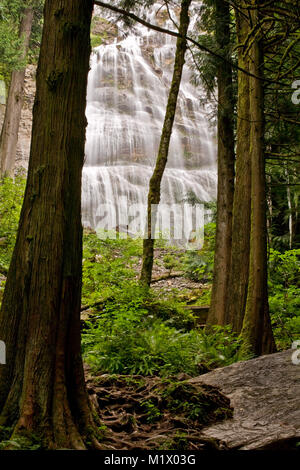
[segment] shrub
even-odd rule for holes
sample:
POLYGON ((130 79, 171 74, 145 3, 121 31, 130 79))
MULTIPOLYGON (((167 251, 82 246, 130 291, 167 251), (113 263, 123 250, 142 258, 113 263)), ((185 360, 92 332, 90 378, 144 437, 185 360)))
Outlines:
POLYGON ((187 251, 185 259, 185 268, 186 276, 190 278, 195 281, 206 282, 212 281, 214 261, 215 230, 215 223, 210 223, 205 225, 204 234, 204 243, 202 249, 194 251, 194 250, 187 251))
POLYGON ((300 298, 299 294, 300 280, 300 249, 294 250, 289 250, 283 253, 271 249, 269 259, 269 300, 270 310, 275 338, 279 349, 290 347, 293 340, 299 338, 300 334, 300 298))
POLYGON ((14 181, 12 178, 4 178, 0 180, 0 266, 7 269, 9 265, 15 243, 19 220, 23 199, 26 181, 24 176, 17 176, 14 181))
POLYGON ((82 338, 84 358, 91 365, 94 370, 110 373, 127 374, 156 375, 166 376, 182 372, 192 375, 197 375, 201 372, 209 370, 215 367, 227 365, 240 359, 239 352, 240 342, 238 338, 230 332, 230 328, 224 328, 216 327, 212 333, 208 334, 201 330, 184 331, 176 329, 167 322, 150 314, 143 307, 143 303, 131 300, 125 305, 112 303, 105 309, 105 313, 98 318, 97 322, 88 324, 82 338))

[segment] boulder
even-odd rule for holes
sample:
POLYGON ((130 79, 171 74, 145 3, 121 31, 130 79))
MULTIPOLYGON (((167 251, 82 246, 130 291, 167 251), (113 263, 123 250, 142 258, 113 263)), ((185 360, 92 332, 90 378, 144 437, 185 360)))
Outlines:
POLYGON ((203 383, 217 387, 229 398, 234 410, 233 418, 220 423, 209 426, 203 430, 204 436, 222 441, 230 450, 288 450, 297 449, 297 443, 300 443, 300 366, 292 363, 292 350, 264 356, 247 361, 242 361, 224 368, 220 368, 201 376, 191 379, 191 383, 203 383))

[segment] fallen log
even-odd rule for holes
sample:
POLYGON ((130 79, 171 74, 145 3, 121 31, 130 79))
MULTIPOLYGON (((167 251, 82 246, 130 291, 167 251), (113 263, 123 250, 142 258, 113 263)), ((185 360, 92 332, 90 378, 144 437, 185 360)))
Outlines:
POLYGON ((167 280, 179 277, 183 277, 184 273, 182 272, 175 272, 172 274, 168 273, 160 276, 153 277, 151 281, 151 284, 155 283, 160 281, 167 280))
POLYGON ((203 327, 204 327, 206 323, 209 310, 210 306, 208 305, 204 306, 188 305, 189 306, 185 306, 184 309, 192 311, 197 319, 198 326, 203 327))

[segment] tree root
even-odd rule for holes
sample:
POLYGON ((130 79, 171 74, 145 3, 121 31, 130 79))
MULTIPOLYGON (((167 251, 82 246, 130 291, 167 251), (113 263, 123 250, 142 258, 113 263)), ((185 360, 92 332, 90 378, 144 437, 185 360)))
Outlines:
MULTIPOLYGON (((169 409, 162 394, 170 384, 189 384, 185 382, 170 381, 166 382, 157 377, 104 375, 96 377, 88 376, 87 387, 94 400, 98 400, 99 406, 100 420, 106 427, 102 444, 102 449, 117 450, 143 450, 176 449, 188 450, 209 449, 226 449, 223 443, 208 439, 201 435, 203 424, 200 419, 190 419, 183 411, 169 409)), ((229 408, 229 400, 215 389, 202 388, 199 385, 198 394, 208 395, 215 410, 229 408)), ((191 389, 192 394, 197 394, 197 389, 191 389)), ((213 420, 219 420, 217 412, 213 420)), ((182 395, 183 403, 187 398, 182 395)))

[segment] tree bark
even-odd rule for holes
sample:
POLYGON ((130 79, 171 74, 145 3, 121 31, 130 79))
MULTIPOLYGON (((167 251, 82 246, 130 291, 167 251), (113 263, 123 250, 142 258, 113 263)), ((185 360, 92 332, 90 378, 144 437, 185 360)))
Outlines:
POLYGON ((90 27, 93 0, 46 0, 44 14, 44 27, 37 76, 37 89, 33 115, 33 131, 27 184, 15 249, 9 271, 0 314, 0 335, 7 347, 7 365, 0 368, 0 425, 13 426, 13 438, 24 432, 38 434, 46 448, 62 448, 85 449, 87 440, 97 446, 93 413, 86 391, 80 347, 80 316, 82 237, 81 212, 81 175, 84 158, 86 90, 90 51, 90 27))
MULTIPOLYGON (((15 165, 19 128, 23 103, 24 93, 25 67, 20 70, 16 70, 12 72, 7 102, 0 140, 0 176, 7 175, 12 175, 14 170, 15 165)), ((25 61, 28 52, 34 14, 34 10, 32 5, 24 10, 22 19, 21 21, 19 34, 23 41, 23 48, 20 60, 25 61)))
MULTIPOLYGON (((232 219, 234 188, 234 126, 233 122, 234 112, 234 105, 232 85, 232 70, 229 62, 219 61, 217 74, 218 90, 218 185, 217 208, 216 235, 213 284, 211 302, 207 322, 208 326, 216 324, 224 325, 226 321, 226 310, 231 257, 232 229, 232 219)), ((219 50, 224 51, 224 55, 228 55, 228 51, 230 44, 230 15, 229 4, 223 0, 216 0, 216 38, 219 50)))
POLYGON ((290 178, 289 171, 287 163, 285 167, 285 171, 287 186, 287 196, 288 214, 288 218, 289 238, 289 248, 291 251, 293 244, 293 237, 294 233, 293 228, 293 211, 291 193, 290 182, 290 178))
MULTIPOLYGON (((237 131, 236 158, 236 170, 235 187, 233 207, 232 230, 232 244, 227 305, 226 318, 226 324, 231 324, 234 331, 239 333, 242 327, 246 303, 248 282, 249 266, 250 228, 251 188, 251 175, 250 140, 249 87, 249 76, 239 70, 238 77, 237 131)), ((248 21, 240 11, 235 11, 238 42, 238 65, 242 68, 249 71, 249 58, 245 55, 243 45, 249 32, 249 25, 248 21)))
MULTIPOLYGON (((252 76, 250 80, 250 111, 251 119, 250 142, 251 166, 251 223, 249 277, 246 308, 243 324, 242 333, 244 348, 255 355, 272 353, 276 351, 272 330, 268 305, 267 266, 267 239, 266 216, 266 194, 264 152, 264 109, 263 82, 252 76)), ((252 43, 250 50, 250 72, 256 76, 262 76, 263 70, 263 57, 262 42, 260 38, 256 36, 252 43)), ((252 24, 258 25, 258 10, 254 7, 251 12, 252 24)), ((257 0, 252 0, 253 7, 257 6, 257 0)))
POLYGON ((152 207, 159 204, 161 195, 161 183, 168 157, 169 147, 173 127, 183 68, 185 61, 185 55, 187 47, 186 36, 189 24, 189 8, 192 0, 182 0, 181 6, 179 32, 181 36, 177 40, 175 62, 172 81, 161 138, 155 169, 150 180, 148 196, 147 219, 147 237, 143 242, 143 256, 140 280, 145 285, 150 286, 152 274, 154 245, 154 239, 152 236, 152 228, 155 224, 155 215, 152 219, 152 207))

